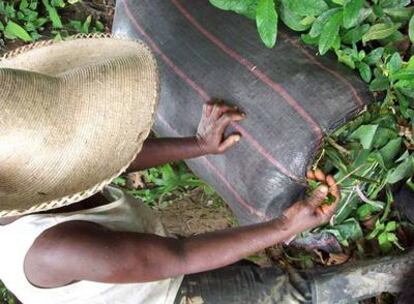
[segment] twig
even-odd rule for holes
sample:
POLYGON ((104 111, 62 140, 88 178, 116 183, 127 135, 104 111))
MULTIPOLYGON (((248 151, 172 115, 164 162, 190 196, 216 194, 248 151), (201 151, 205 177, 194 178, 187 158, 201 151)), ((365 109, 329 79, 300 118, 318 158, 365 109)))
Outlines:
POLYGON ((338 181, 337 180, 336 185, 339 185, 345 180, 356 172, 364 166, 368 165, 367 164, 363 164, 359 166, 347 174, 342 178, 338 181))
POLYGON ((343 147, 334 141, 331 137, 327 137, 327 139, 326 139, 329 144, 340 152, 341 154, 348 155, 350 154, 350 151, 347 150, 343 147))
POLYGON ((319 164, 319 163, 323 157, 325 153, 325 149, 323 149, 318 158, 315 162, 313 166, 312 165, 312 170, 314 170, 314 171, 318 168, 319 164))

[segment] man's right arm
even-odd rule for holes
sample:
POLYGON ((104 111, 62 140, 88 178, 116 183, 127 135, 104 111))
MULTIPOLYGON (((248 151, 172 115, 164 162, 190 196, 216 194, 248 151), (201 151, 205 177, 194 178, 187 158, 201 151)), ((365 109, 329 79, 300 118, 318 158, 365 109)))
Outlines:
MULTIPOLYGON (((333 213, 336 204, 320 206, 329 191, 327 186, 321 186, 313 195, 304 201, 298 202, 288 209, 281 218, 259 224, 208 233, 180 240, 147 234, 113 231, 93 223, 80 221, 63 223, 44 232, 36 241, 27 254, 25 261, 25 272, 28 279, 35 285, 41 287, 57 287, 81 280, 111 283, 127 283, 155 281, 171 277, 215 269, 235 262, 249 255, 290 238, 301 231, 326 223, 333 213)), ((327 180, 331 193, 339 198, 339 193, 334 181, 330 176, 327 180)))

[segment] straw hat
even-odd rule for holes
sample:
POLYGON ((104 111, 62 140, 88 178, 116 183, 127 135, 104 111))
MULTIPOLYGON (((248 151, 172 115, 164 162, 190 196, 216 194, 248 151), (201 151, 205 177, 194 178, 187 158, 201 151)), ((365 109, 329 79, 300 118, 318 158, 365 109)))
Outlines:
POLYGON ((7 54, 0 61, 0 217, 20 215, 52 209, 78 202, 96 193, 126 169, 139 152, 145 139, 149 134, 159 94, 159 82, 156 61, 148 48, 143 43, 122 39, 118 39, 107 37, 75 38, 60 42, 48 41, 30 45, 7 54))

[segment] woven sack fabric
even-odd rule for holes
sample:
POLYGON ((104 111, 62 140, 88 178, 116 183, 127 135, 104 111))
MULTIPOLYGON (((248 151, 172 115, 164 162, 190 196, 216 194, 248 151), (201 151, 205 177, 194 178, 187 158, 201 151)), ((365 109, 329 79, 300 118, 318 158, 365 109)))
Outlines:
POLYGON ((324 137, 361 110, 370 99, 366 86, 353 72, 337 63, 335 57, 316 57, 316 50, 304 46, 296 35, 283 28, 279 30, 277 45, 272 49, 267 49, 259 39, 254 22, 233 13, 220 11, 211 6, 206 0, 118 0, 113 30, 114 34, 141 39, 150 46, 158 58, 161 76, 161 99, 154 129, 160 136, 177 137, 194 135, 199 121, 203 104, 215 97, 239 106, 247 115, 247 119, 239 124, 233 124, 228 132, 240 132, 243 136, 242 141, 224 155, 203 157, 186 162, 192 170, 215 189, 226 201, 243 225, 275 218, 303 192, 306 168, 317 152, 324 137))

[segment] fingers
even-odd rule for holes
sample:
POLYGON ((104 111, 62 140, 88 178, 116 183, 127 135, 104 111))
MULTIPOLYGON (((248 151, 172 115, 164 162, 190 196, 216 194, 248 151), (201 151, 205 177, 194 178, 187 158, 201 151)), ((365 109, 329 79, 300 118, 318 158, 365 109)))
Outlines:
POLYGON ((329 187, 329 193, 331 193, 336 199, 334 203, 336 204, 339 200, 340 196, 340 188, 337 184, 334 178, 330 175, 329 174, 326 178, 326 182, 329 187))
POLYGON ((222 142, 219 147, 219 152, 222 153, 229 149, 231 147, 239 141, 240 141, 241 137, 242 136, 238 134, 234 134, 232 135, 231 135, 222 142))
POLYGON ((312 170, 308 170, 306 174, 306 176, 308 179, 315 180, 316 178, 314 172, 312 170))
POLYGON ((211 115, 214 104, 210 103, 206 103, 205 105, 204 103, 202 114, 203 116, 208 117, 211 115))
POLYGON ((233 106, 227 105, 222 102, 217 102, 213 103, 207 103, 212 107, 209 109, 208 116, 212 115, 212 118, 215 119, 219 119, 224 113, 233 112, 239 112, 239 110, 237 106, 233 106))
POLYGON ((317 180, 321 182, 325 182, 325 178, 326 179, 325 175, 322 170, 318 169, 317 168, 314 172, 314 173, 316 180, 317 180))
POLYGON ((240 121, 244 119, 245 118, 244 114, 242 114, 238 112, 234 112, 230 113, 227 113, 220 117, 218 121, 217 120, 217 125, 220 131, 220 132, 224 132, 224 131, 228 126, 231 122, 240 121))
POLYGON ((319 169, 314 170, 316 171, 309 170, 306 175, 308 179, 312 180, 316 180, 322 183, 312 194, 306 201, 311 207, 316 208, 314 212, 318 215, 321 224, 328 222, 333 215, 335 211, 340 198, 340 189, 332 175, 325 175, 323 171, 319 169), (328 198, 328 194, 335 196, 335 201, 331 204, 323 204, 326 199, 328 198))
POLYGON ((327 186, 323 184, 323 185, 318 186, 306 200, 307 204, 315 208, 321 205, 322 203, 327 197, 329 190, 328 186, 327 186))
POLYGON ((326 184, 330 187, 335 186, 336 184, 335 180, 334 179, 331 175, 328 175, 326 178, 326 184))
POLYGON ((218 119, 225 113, 232 110, 233 112, 234 110, 234 108, 230 106, 223 104, 215 103, 212 110, 211 115, 213 119, 218 119))

